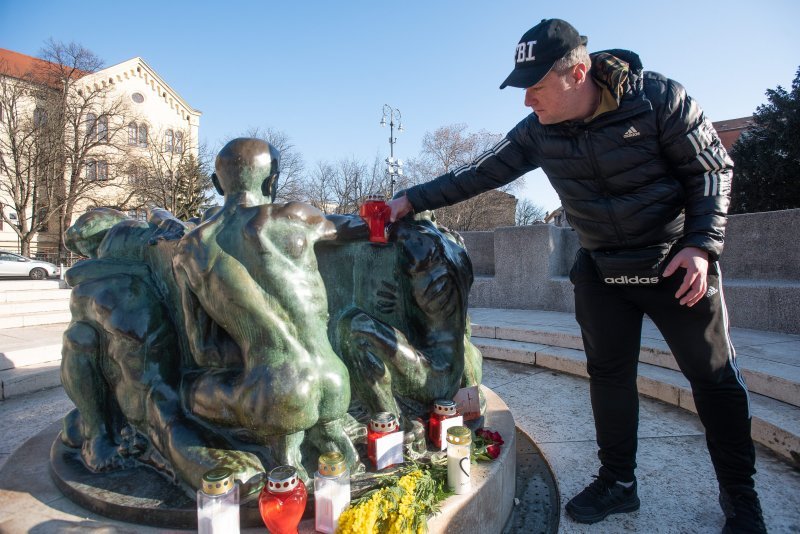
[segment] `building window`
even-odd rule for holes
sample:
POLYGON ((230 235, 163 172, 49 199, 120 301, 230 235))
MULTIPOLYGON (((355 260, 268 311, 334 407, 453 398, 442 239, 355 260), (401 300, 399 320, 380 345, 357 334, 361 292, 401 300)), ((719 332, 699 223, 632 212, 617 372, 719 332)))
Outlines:
POLYGON ((86 163, 86 177, 87 181, 97 181, 97 169, 95 160, 88 160, 86 163))
POLYGON ((108 162, 103 160, 97 162, 97 179, 100 180, 104 180, 104 181, 109 179, 109 175, 108 162))
POLYGON ((130 122, 128 129, 128 145, 136 145, 138 141, 138 128, 136 122, 130 122))
POLYGON ((40 228, 42 232, 49 232, 49 223, 48 210, 42 206, 38 211, 37 215, 37 219, 40 224, 40 228))
POLYGON ((86 135, 88 140, 93 140, 96 138, 97 128, 97 116, 93 113, 88 113, 86 116, 86 135))
POLYGON ((165 134, 165 150, 168 152, 173 152, 174 148, 174 135, 172 130, 167 130, 165 134))
POLYGON ((175 147, 174 152, 178 153, 182 153, 183 151, 183 133, 179 131, 175 131, 175 147))
POLYGON ((145 186, 147 181, 145 171, 141 166, 135 165, 131 165, 128 169, 128 181, 129 185, 136 187, 140 187, 145 186))
POLYGON ((139 144, 142 147, 148 147, 148 128, 146 124, 140 124, 138 128, 139 144))
POLYGON ((144 97, 141 93, 137 92, 136 92, 131 95, 131 100, 135 103, 140 104, 144 102, 144 97))
POLYGON ((100 116, 97 122, 97 141, 108 143, 108 116, 100 116))
POLYGON ((33 117, 34 127, 41 127, 45 125, 47 121, 47 115, 46 111, 38 107, 34 109, 33 117))

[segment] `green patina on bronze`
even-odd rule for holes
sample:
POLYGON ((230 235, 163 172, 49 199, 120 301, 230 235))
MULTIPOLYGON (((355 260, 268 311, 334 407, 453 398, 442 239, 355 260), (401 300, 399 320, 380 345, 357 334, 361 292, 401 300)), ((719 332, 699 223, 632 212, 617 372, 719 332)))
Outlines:
POLYGON ((459 387, 481 383, 481 355, 469 341, 467 297, 472 280, 471 264, 458 238, 424 217, 393 224, 387 246, 368 243, 366 225, 356 216, 327 216, 310 205, 297 202, 274 204, 279 153, 260 139, 235 139, 219 152, 214 179, 225 205, 209 210, 198 225, 179 221, 163 210, 151 210, 148 221, 136 221, 115 210, 99 209, 82 216, 66 233, 70 249, 90 257, 70 269, 72 321, 63 338, 62 382, 77 408, 64 419, 63 442, 79 449, 87 468, 97 472, 126 468, 138 462, 152 466, 194 494, 205 471, 222 466, 233 470, 246 498, 261 489, 266 471, 277 465, 293 465, 305 480, 321 452, 340 451, 354 474, 364 470, 354 443, 365 433, 356 418, 383 410, 397 414, 408 427, 439 398, 451 398, 459 387))

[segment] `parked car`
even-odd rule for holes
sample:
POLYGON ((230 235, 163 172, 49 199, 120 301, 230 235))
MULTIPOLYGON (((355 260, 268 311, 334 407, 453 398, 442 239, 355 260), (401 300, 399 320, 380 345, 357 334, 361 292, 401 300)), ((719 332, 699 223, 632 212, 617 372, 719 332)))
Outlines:
POLYGON ((50 277, 59 275, 60 271, 59 267, 51 263, 32 259, 12 252, 0 250, 0 276, 5 277, 17 277, 26 276, 36 280, 41 280, 50 277))

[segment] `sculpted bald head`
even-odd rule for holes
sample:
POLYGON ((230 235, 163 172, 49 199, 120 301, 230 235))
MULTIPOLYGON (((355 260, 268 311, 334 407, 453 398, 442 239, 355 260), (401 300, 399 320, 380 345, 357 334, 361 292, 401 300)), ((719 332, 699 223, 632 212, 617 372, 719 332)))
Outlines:
POLYGON ((227 195, 241 192, 260 193, 274 202, 279 170, 280 152, 267 142, 260 139, 248 138, 237 138, 227 143, 217 155, 215 165, 215 173, 212 177, 220 194, 227 195))

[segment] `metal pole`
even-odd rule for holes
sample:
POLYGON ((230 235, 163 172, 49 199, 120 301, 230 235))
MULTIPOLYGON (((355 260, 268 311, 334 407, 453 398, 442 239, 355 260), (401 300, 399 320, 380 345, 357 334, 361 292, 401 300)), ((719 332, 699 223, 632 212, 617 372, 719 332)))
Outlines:
MULTIPOLYGON (((394 146, 393 129, 394 124, 393 119, 393 112, 390 116, 390 139, 389 137, 390 145, 390 158, 394 159, 393 158, 393 144, 394 146)), ((390 198, 393 198, 394 194, 394 190, 395 180, 394 174, 391 162, 389 167, 390 173, 390 198)))

